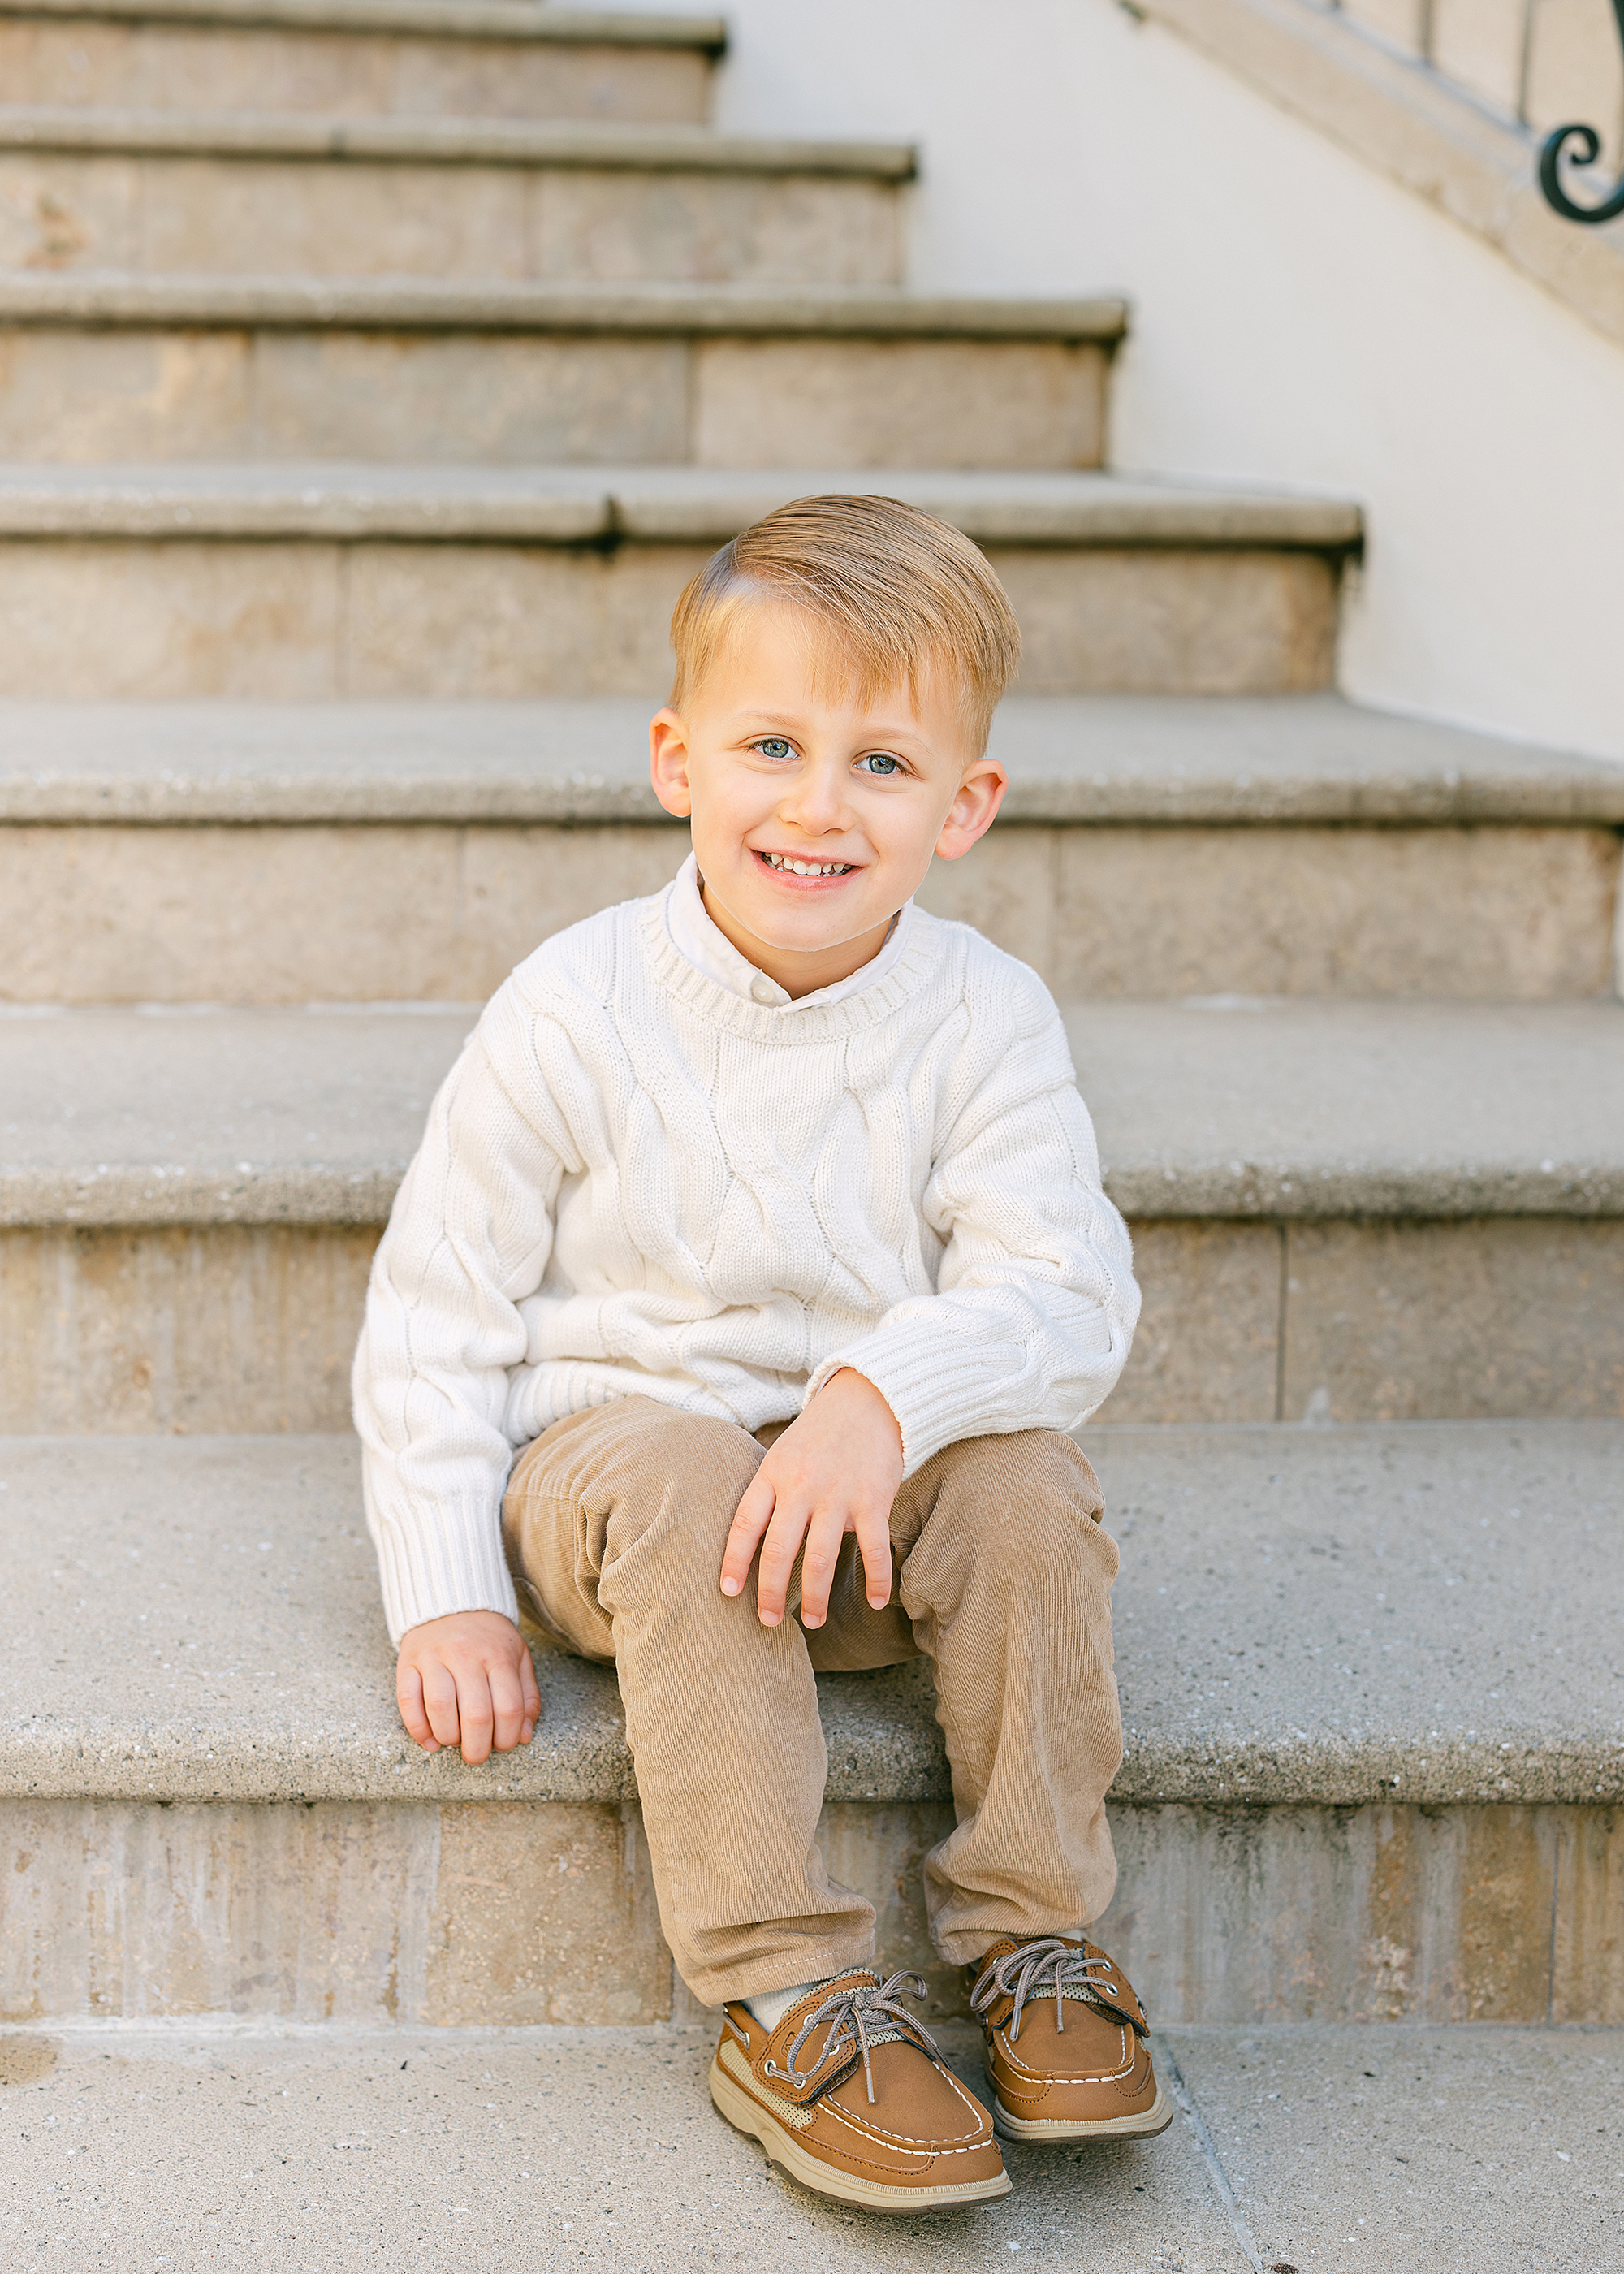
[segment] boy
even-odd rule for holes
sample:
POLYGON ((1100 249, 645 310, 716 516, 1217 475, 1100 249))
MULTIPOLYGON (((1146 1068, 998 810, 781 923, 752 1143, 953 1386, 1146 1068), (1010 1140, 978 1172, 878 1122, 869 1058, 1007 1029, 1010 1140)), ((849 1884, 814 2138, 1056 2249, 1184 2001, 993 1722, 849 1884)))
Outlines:
POLYGON ((931 1932, 981 2015, 997 2130, 1028 2140, 1159 2132, 1169 2119, 1132 1988, 1080 1931, 1109 1901, 1116 1872, 1102 1800, 1121 1758, 1108 1600, 1117 1562, 1093 1472, 1066 1434, 1116 1382, 1139 1311, 1126 1228, 1101 1191, 1095 1148, 1052 999, 1028 968, 912 901, 933 857, 960 857, 992 823, 1008 778, 985 751, 991 713, 1019 658, 1015 621, 983 556, 954 530, 891 500, 831 495, 786 506, 721 549, 677 603, 673 695, 651 724, 651 779, 666 810, 690 817, 694 854, 665 892, 608 910, 549 940, 499 990, 438 1097, 377 1257, 355 1376, 357 1415, 405 1727, 425 1749, 459 1744, 470 1763, 530 1740, 540 1707, 517 1597, 562 1648, 617 1666, 665 1934, 689 1989, 725 2014, 710 2084, 718 2109, 808 2187, 874 2210, 929 2211, 1008 2192, 992 2116, 951 2074, 900 1997, 919 1977, 876 1971, 871 1906, 828 1878, 815 1842, 826 1768, 814 1673, 932 1658, 959 1823, 925 1864, 931 1932))

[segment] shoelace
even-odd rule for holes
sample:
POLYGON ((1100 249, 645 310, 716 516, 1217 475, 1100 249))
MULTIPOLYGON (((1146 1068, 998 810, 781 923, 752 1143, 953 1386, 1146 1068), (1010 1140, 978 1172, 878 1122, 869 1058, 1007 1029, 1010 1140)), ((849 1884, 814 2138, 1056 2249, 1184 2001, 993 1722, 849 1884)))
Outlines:
POLYGON ((855 2043, 861 2053, 869 2105, 876 2100, 869 2056, 870 2029, 878 2025, 877 2043, 899 2037, 920 2045, 932 2059, 938 2057, 935 2042, 914 2015, 894 2001, 902 1993, 920 1999, 927 1995, 927 1984, 921 1976, 898 1971, 872 1989, 861 1984, 832 1992, 806 2018, 786 2054, 785 2077, 799 2091, 835 2052, 845 2052, 855 2043), (821 2052, 806 2072, 797 2070, 796 2059, 807 2039, 826 2022, 829 2028, 821 2052))
POLYGON ((1055 1999, 1056 2032, 1064 2032, 1064 2002, 1067 1991, 1086 1994, 1116 1980, 1110 1960, 1057 1938, 1046 1938, 1024 1944, 994 1962, 978 1978, 971 1997, 972 2011, 982 2015, 1000 1996, 1011 1996, 1014 2002, 1008 2034, 1011 2043, 1019 2037, 1022 2009, 1026 1999, 1049 1995, 1051 1986, 1055 1999))

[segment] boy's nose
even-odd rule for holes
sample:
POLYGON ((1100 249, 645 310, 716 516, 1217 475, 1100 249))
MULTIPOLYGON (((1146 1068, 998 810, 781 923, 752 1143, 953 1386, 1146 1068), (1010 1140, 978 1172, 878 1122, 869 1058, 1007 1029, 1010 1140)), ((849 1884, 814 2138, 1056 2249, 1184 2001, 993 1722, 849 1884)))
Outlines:
POLYGON ((846 797, 844 779, 838 772, 808 768, 787 790, 779 809, 782 817, 810 834, 825 834, 850 827, 853 817, 846 797))

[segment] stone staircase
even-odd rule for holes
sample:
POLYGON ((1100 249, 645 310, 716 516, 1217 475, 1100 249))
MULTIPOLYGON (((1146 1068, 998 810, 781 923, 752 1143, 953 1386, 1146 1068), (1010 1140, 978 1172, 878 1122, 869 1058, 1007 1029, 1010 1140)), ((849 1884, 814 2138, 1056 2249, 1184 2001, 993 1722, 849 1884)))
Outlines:
MULTIPOLYGON (((1130 1746, 1116 1806, 1124 1881, 1103 1931, 1162 2020, 1624 2021, 1624 1673, 1615 1634, 1624 1447, 1624 1031, 1615 951, 1624 771, 1353 710, 1332 692, 1340 575, 1363 538, 1352 502, 1124 479, 1107 472, 1108 388, 1122 304, 923 297, 905 288, 906 147, 722 139, 703 124, 720 23, 456 0, 0 0, 0 1503, 14 1615, 0 1678, 1 2019, 227 2016, 300 2023, 646 2023, 689 2015, 659 1938, 613 1682, 545 1650, 536 1743, 482 1772, 417 1756, 397 1725, 347 1420, 346 1375, 368 1259, 431 1095, 480 1000, 547 930, 668 877, 685 848, 645 787, 643 728, 666 681, 664 625, 681 581, 746 518, 815 487, 882 487, 944 511, 985 545, 1021 614, 1029 661, 996 731, 1016 783, 1004 821, 925 896, 1033 961, 1064 1000, 1114 1193, 1133 1221, 1147 1304, 1130 1371, 1088 1437, 1125 1547, 1117 1635, 1130 1746)), ((946 1818, 946 1773, 924 1686, 908 1671, 827 1681, 831 1868, 876 1895, 895 1962, 928 1961, 913 1867, 946 1818)))

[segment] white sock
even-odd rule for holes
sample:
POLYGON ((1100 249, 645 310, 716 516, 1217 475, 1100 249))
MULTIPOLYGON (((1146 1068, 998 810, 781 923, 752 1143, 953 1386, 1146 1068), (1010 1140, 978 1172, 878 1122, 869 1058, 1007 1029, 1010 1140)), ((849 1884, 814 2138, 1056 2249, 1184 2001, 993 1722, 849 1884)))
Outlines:
POLYGON ((808 1993, 838 1977, 819 1977, 779 1990, 754 1994, 742 2001, 748 2012, 770 2032, 775 2028, 790 2008, 808 1993))

